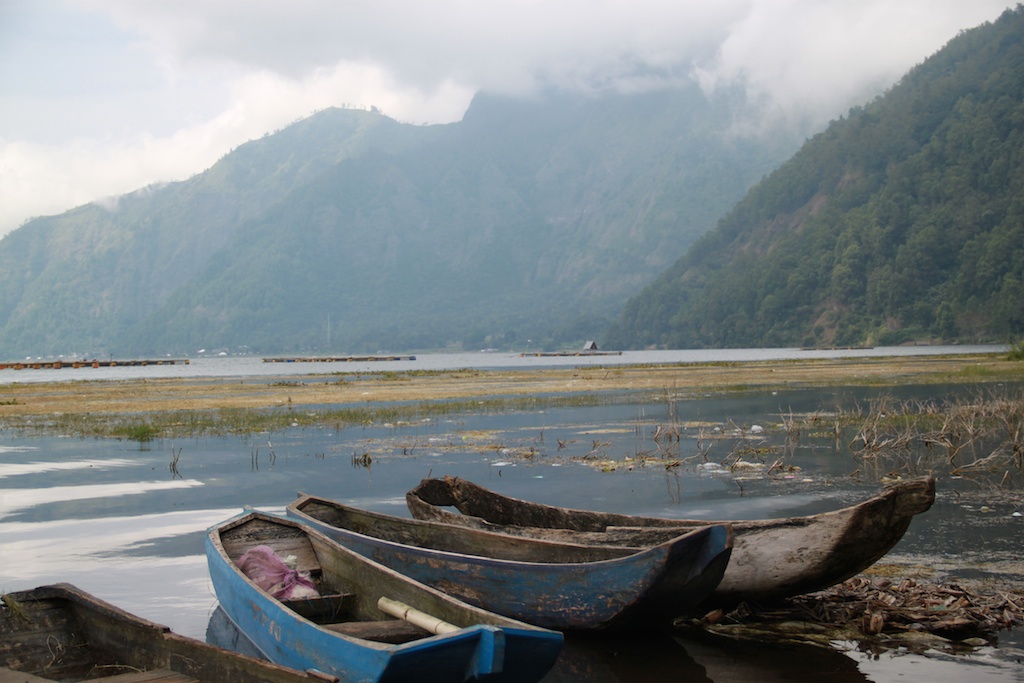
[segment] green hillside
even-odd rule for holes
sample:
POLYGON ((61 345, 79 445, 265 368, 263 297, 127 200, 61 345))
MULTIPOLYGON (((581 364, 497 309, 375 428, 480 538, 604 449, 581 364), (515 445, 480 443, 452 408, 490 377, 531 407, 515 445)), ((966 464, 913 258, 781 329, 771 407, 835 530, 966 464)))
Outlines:
POLYGON ((680 260, 630 302, 607 336, 607 344, 619 347, 714 347, 880 345, 922 340, 952 342, 1005 341, 1024 332, 1024 13, 1019 6, 992 23, 961 33, 938 53, 914 69, 885 95, 832 124, 756 187, 680 260))

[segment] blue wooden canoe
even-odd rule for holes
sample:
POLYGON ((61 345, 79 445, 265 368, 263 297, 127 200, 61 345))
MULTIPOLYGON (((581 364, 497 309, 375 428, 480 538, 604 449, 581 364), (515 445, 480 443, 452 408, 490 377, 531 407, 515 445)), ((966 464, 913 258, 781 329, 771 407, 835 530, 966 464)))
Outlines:
POLYGON ((538 681, 552 666, 562 646, 562 635, 479 609, 414 581, 341 546, 321 534, 291 520, 250 510, 208 530, 206 550, 210 574, 220 605, 229 618, 270 661, 299 669, 315 669, 351 682, 419 681, 440 683, 472 681, 538 681), (251 547, 268 546, 281 558, 293 556, 294 567, 314 584, 320 596, 287 601, 276 599, 243 573, 236 563, 251 547), (435 635, 402 619, 390 618, 378 604, 381 597, 394 600, 446 623, 451 631, 435 635))
POLYGON ((724 575, 732 547, 732 531, 728 525, 706 526, 647 549, 586 546, 514 537, 440 523, 401 518, 354 508, 333 500, 302 494, 286 508, 289 515, 353 550, 410 577, 484 609, 545 627, 563 630, 589 630, 646 626, 684 614, 708 597, 724 575))

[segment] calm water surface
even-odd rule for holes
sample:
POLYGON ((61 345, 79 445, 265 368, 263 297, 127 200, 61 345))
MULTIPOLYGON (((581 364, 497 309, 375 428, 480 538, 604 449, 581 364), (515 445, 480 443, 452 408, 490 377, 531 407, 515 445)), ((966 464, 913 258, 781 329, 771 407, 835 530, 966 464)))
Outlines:
MULTIPOLYGON (((782 414, 826 410, 844 402, 869 400, 869 390, 830 389, 779 392, 681 401, 670 405, 626 403, 600 407, 426 419, 411 424, 342 430, 299 429, 240 438, 206 438, 154 442, 142 448, 135 442, 65 438, 20 438, 0 431, 0 592, 68 580, 120 606, 191 636, 203 638, 216 605, 203 554, 204 530, 249 506, 277 513, 300 491, 330 496, 370 509, 406 517, 403 494, 424 476, 459 475, 511 495, 563 505, 645 514, 732 519, 815 513, 849 504, 878 491, 878 482, 848 475, 864 466, 829 440, 806 435, 797 446, 765 457, 800 467, 785 478, 768 478, 757 469, 739 477, 716 465, 746 446, 763 446, 781 439, 772 429, 782 414), (682 425, 684 434, 673 455, 692 458, 683 467, 640 466, 640 460, 664 447, 650 438, 657 425, 682 425), (753 437, 752 425, 767 425, 766 435, 753 437), (177 473, 170 465, 177 453, 177 473)), ((1001 633, 998 648, 984 648, 971 656, 870 655, 750 645, 724 648, 661 636, 637 638, 573 638, 549 681, 726 681, 818 679, 826 675, 834 681, 963 680, 1024 681, 1021 633, 1001 633)), ((994 496, 988 488, 963 480, 940 480, 937 504, 916 520, 890 558, 936 568, 936 582, 960 577, 1020 580, 1021 496, 994 496)), ((893 392, 907 397, 938 397, 946 389, 905 387, 893 392)), ((51 380, 62 371, 38 371, 51 380)))

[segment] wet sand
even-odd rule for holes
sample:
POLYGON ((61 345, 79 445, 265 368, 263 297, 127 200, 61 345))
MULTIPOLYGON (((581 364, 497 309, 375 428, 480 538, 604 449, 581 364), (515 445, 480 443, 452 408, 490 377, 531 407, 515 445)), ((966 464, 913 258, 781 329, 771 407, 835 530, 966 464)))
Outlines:
POLYGON ((819 386, 986 383, 1024 381, 1024 362, 1006 360, 1002 354, 952 356, 821 359, 802 361, 775 361, 569 368, 346 373, 252 378, 212 378, 61 381, 42 383, 16 383, 16 375, 0 376, 0 422, 36 415, 148 413, 226 409, 261 409, 285 406, 329 406, 414 401, 458 400, 504 396, 541 396, 642 391, 686 395, 709 392, 754 391, 819 386))

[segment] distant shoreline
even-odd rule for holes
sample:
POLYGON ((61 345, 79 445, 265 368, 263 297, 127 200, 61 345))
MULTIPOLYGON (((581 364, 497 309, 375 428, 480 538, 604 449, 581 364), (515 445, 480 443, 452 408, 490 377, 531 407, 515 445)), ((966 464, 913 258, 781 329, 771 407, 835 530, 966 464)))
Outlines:
POLYGON ((1024 382, 1024 362, 1007 360, 1005 354, 975 354, 971 355, 850 358, 651 365, 619 365, 560 368, 367 372, 226 378, 119 379, 112 380, 43 382, 0 384, 0 426, 12 427, 32 416, 51 416, 55 414, 147 414, 174 411, 208 411, 226 409, 264 410, 284 407, 361 405, 380 403, 437 401, 504 396, 548 396, 597 393, 653 392, 682 394, 793 389, 798 387, 1024 382))

